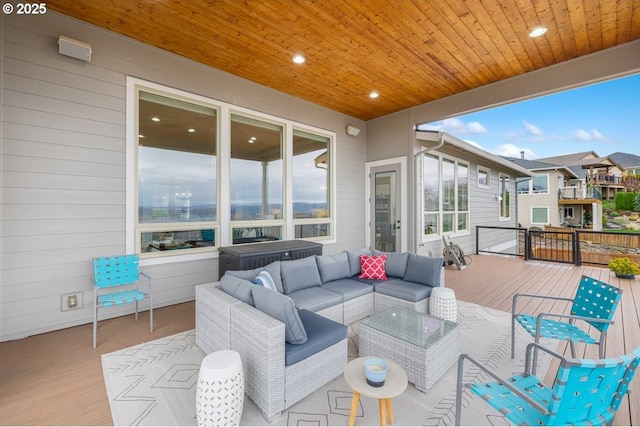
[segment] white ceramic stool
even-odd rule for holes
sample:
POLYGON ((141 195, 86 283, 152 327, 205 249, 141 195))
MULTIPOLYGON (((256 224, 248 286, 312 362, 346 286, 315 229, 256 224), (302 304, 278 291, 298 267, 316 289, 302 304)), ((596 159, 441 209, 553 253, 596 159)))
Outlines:
POLYGON ((434 287, 431 293, 429 303, 430 315, 442 319, 457 322, 457 304, 455 294, 452 288, 440 287, 434 287))
POLYGON ((202 361, 197 385, 196 398, 196 414, 198 426, 206 426, 239 425, 243 409, 244 395, 244 376, 240 356, 236 351, 224 350, 209 354, 202 361))

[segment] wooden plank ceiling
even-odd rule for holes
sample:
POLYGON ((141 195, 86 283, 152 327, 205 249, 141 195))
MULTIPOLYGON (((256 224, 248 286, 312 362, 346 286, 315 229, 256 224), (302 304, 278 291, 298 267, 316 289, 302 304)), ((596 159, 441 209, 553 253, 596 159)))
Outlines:
POLYGON ((50 9, 278 90, 364 120, 371 119, 532 71, 640 38, 640 0, 286 0, 47 0, 50 9), (534 39, 527 34, 539 24, 549 28, 547 34, 534 39), (291 62, 294 54, 303 54, 307 61, 300 66, 291 62), (373 90, 381 94, 376 100, 368 97, 373 90))

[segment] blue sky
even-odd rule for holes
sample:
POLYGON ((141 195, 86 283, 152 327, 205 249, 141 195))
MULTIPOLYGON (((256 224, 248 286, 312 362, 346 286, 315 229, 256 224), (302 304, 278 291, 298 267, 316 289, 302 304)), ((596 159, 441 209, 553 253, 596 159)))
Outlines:
POLYGON ((478 146, 494 154, 507 156, 520 157, 520 152, 524 151, 527 160, 585 151, 594 151, 602 157, 617 151, 640 155, 640 74, 630 76, 495 108, 429 124, 426 128, 440 130, 478 146))

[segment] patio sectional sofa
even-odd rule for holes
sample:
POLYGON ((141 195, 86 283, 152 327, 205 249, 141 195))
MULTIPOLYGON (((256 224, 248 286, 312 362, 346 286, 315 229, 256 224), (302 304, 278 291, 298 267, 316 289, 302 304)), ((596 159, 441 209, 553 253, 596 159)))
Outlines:
POLYGON ((365 317, 393 306, 402 306, 426 313, 431 289, 435 286, 444 286, 443 258, 431 258, 409 253, 386 253, 364 250, 346 251, 332 255, 313 256, 293 261, 278 261, 255 270, 227 271, 220 281, 196 286, 196 343, 206 353, 227 349, 238 351, 243 363, 245 379, 245 391, 269 420, 342 373, 347 362, 347 325, 365 317), (372 277, 369 271, 362 271, 361 256, 363 261, 384 259, 383 271, 378 268, 374 277, 386 276, 386 280, 372 277))

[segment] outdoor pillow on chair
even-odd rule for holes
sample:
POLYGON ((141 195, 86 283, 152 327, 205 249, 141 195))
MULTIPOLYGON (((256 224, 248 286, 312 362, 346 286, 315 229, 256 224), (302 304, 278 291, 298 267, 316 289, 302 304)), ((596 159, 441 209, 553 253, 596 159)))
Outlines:
POLYGON ((264 287, 273 291, 277 292, 277 289, 274 281, 272 277, 269 273, 268 271, 262 271, 253 279, 253 283, 260 285, 264 287))
POLYGON ((284 289, 282 283, 280 271, 280 261, 276 261, 266 266, 250 270, 228 270, 225 274, 237 277, 251 282, 263 271, 267 271, 270 275, 275 285, 278 292, 284 293, 284 289))
POLYGON ((408 252, 402 253, 388 252, 384 252, 376 250, 373 250, 373 255, 387 255, 385 267, 386 275, 389 276, 399 278, 403 278, 406 272, 408 262, 409 254, 408 252))
POLYGON ((283 294, 278 293, 261 286, 254 286, 252 290, 252 294, 256 308, 285 324, 285 342, 293 344, 304 344, 307 340, 307 335, 301 320, 291 298, 283 294))
POLYGON ((326 283, 335 280, 351 277, 348 257, 346 252, 342 252, 337 254, 329 255, 316 256, 316 260, 322 283, 326 283))
POLYGON ((253 306, 254 302, 252 295, 252 288, 256 286, 251 282, 234 276, 225 274, 220 280, 220 288, 226 293, 242 301, 253 306))
POLYGON ((441 269, 443 268, 443 258, 435 258, 417 255, 415 254, 410 254, 408 260, 407 269, 403 279, 406 281, 428 285, 434 287, 440 286, 441 269))
POLYGON ((385 271, 386 259, 386 255, 368 256, 360 255, 361 268, 361 272, 358 277, 361 279, 369 279, 386 280, 387 278, 385 271))

